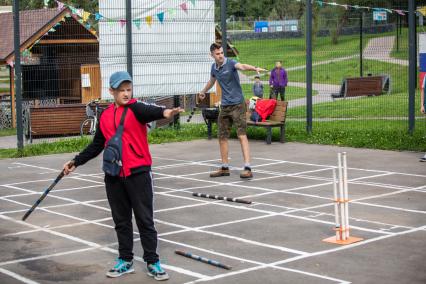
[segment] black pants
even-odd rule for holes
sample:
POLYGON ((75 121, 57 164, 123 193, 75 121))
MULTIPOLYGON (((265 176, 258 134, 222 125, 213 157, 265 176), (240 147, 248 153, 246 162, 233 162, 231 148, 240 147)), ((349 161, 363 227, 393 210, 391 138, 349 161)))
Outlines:
POLYGON ((153 193, 151 172, 142 172, 125 178, 117 177, 105 176, 106 191, 111 210, 119 245, 119 257, 125 261, 129 261, 133 259, 133 238, 132 215, 133 210, 138 228, 142 245, 144 252, 143 258, 146 263, 153 263, 158 261, 159 257, 157 253, 157 232, 154 225, 153 216, 153 193))
POLYGON ((278 95, 280 95, 281 101, 284 101, 285 99, 285 87, 272 87, 270 93, 270 99, 274 99, 279 100, 278 95))

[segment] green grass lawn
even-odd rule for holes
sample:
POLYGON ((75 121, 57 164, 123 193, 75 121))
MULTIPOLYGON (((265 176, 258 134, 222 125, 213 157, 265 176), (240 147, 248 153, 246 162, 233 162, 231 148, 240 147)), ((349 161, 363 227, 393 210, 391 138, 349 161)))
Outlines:
MULTIPOLYGON (((290 39, 272 39, 258 40, 234 41, 233 43, 240 53, 238 57, 240 62, 263 67, 269 70, 274 67, 274 63, 278 60, 283 60, 283 66, 286 68, 305 65, 306 59, 305 38, 290 39)), ((352 35, 350 36, 340 36, 338 45, 332 45, 330 37, 317 37, 313 47, 313 63, 317 62, 346 56, 359 54, 359 35, 352 35)), ((394 33, 384 33, 373 35, 364 35, 364 47, 370 38, 392 35, 394 33)))
MULTIPOLYGON (((408 125, 408 121, 358 120, 357 120, 354 121, 313 122, 313 135, 308 135, 305 130, 305 124, 302 122, 287 122, 287 141, 300 142, 315 144, 322 144, 376 149, 391 150, 426 151, 426 121, 417 121, 415 131, 413 135, 409 135, 407 129, 408 125)), ((279 141, 279 134, 277 129, 273 134, 275 141, 279 141)))
MULTIPOLYGON (((42 155, 75 152, 79 152, 91 142, 91 137, 83 137, 81 138, 65 138, 61 141, 28 145, 24 147, 23 151, 20 152, 16 149, 0 149, 0 158, 12 158, 21 157, 42 155)), ((207 137, 207 131, 204 124, 198 125, 185 125, 179 130, 175 130, 174 128, 156 129, 150 132, 148 137, 150 144, 160 144, 164 143, 188 141, 207 137)), ((15 133, 9 133, 9 135, 13 135, 15 133)))
MULTIPOLYGON (((313 105, 313 118, 369 118, 376 117, 374 118, 386 117, 408 117, 408 92, 406 93, 401 93, 371 97, 362 97, 355 99, 338 99, 333 102, 322 103, 313 105)), ((305 112, 305 107, 295 107, 288 110, 288 117, 300 117, 300 113, 305 112)), ((419 93, 416 97, 416 104, 415 106, 416 116, 423 116, 420 112, 420 97, 419 93)))
MULTIPOLYGON (((286 88, 286 94, 285 98, 288 102, 288 100, 292 100, 302 98, 306 96, 306 90, 305 88, 295 87, 290 86, 286 88)), ((246 99, 250 99, 253 95, 252 88, 253 84, 241 84, 243 92, 244 95, 246 99)), ((269 98, 270 87, 266 84, 264 84, 264 98, 269 98)), ((318 93, 314 92, 314 95, 318 93)))
POLYGON ((16 135, 16 129, 12 128, 7 128, 3 129, 0 129, 0 137, 5 136, 9 136, 16 135))
MULTIPOLYGON (((393 150, 426 151, 426 121, 417 121, 416 125, 416 129, 413 135, 407 134, 407 121, 360 120, 352 121, 314 122, 312 136, 306 133, 304 122, 287 121, 286 130, 286 140, 289 142, 298 142, 314 144, 334 145, 365 148, 393 150)), ((84 137, 73 139, 65 139, 62 141, 50 143, 27 145, 21 153, 15 149, 0 149, 0 158, 12 158, 62 153, 79 152, 90 143, 91 137, 84 137)), ((191 125, 187 124, 182 126, 180 130, 176 130, 172 128, 161 129, 157 129, 149 133, 149 143, 152 144, 187 141, 199 139, 206 139, 207 135, 206 127, 204 124, 196 125, 191 125)), ((248 129, 248 137, 252 140, 265 140, 265 129, 250 127, 248 129)), ((278 129, 273 129, 273 141, 279 141, 279 133, 278 129)), ((216 135, 217 130, 216 123, 213 128, 213 134, 216 135)), ((235 129, 232 133, 232 137, 236 138, 235 129)))
POLYGON ((394 47, 391 53, 391 57, 397 58, 400 59, 408 60, 409 56, 408 51, 409 51, 408 46, 408 28, 402 28, 402 33, 399 38, 399 49, 398 51, 396 32, 394 33, 395 37, 395 40, 394 47))
MULTIPOLYGON (((306 134, 305 122, 288 121, 286 125, 286 142, 299 142, 313 144, 333 145, 359 148, 363 148, 404 151, 417 151, 422 152, 426 151, 426 121, 417 121, 415 132, 410 136, 407 131, 408 121, 361 120, 354 120, 350 121, 313 122, 313 135, 306 134)), ((250 140, 264 140, 266 137, 266 130, 258 127, 249 127, 247 133, 250 140)), ((273 141, 279 141, 279 129, 273 129, 273 141)), ((232 133, 232 137, 236 138, 235 129, 232 133)))
MULTIPOLYGON (((333 84, 340 85, 343 79, 347 77, 359 77, 359 65, 360 67, 359 59, 354 59, 337 62, 333 62, 326 65, 313 66, 313 82, 318 83, 333 84)), ((363 65, 364 75, 370 73, 374 75, 383 74, 389 74, 391 77, 391 81, 392 91, 397 93, 405 91, 408 89, 408 67, 390 63, 380 62, 373 60, 363 60, 363 65)), ((305 70, 289 71, 289 77, 291 81, 305 82, 305 70)))

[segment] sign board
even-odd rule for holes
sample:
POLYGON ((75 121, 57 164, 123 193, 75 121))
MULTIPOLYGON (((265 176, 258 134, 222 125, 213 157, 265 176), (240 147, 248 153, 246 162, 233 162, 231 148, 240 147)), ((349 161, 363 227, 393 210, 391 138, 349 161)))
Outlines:
POLYGON ((256 33, 265 32, 282 32, 284 31, 289 32, 293 32, 298 31, 299 21, 297 20, 285 20, 283 21, 258 21, 254 23, 254 30, 256 33))
POLYGON ((254 29, 256 33, 263 32, 265 32, 265 28, 267 33, 267 31, 269 26, 269 23, 266 21, 258 21, 254 23, 254 29))
POLYGON ((86 73, 87 74, 81 74, 81 84, 82 88, 89 88, 91 87, 90 78, 90 74, 86 73))
POLYGON ((387 21, 387 12, 385 11, 373 11, 373 20, 376 21, 387 21))

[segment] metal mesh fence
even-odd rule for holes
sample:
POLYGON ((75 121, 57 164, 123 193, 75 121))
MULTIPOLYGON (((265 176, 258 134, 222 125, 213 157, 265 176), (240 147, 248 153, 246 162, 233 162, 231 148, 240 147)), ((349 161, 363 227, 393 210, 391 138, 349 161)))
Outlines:
MULTIPOLYGON (((105 107, 112 99, 108 90, 109 76, 115 71, 126 70, 131 63, 134 80, 134 96, 138 99, 171 107, 179 104, 186 110, 178 119, 158 122, 156 127, 166 127, 178 122, 182 125, 205 123, 201 109, 196 109, 196 95, 209 79, 212 61, 208 48, 213 41, 222 42, 219 18, 219 1, 202 0, 192 1, 159 1, 137 0, 131 2, 131 21, 126 16, 126 1, 102 1, 85 6, 71 1, 62 2, 52 1, 49 7, 20 7, 23 126, 25 142, 30 143, 80 137, 81 132, 87 133, 91 126, 83 123, 89 117, 93 123, 96 106, 105 107)), ((361 1, 355 6, 330 5, 331 1, 313 1, 313 131, 320 129, 330 130, 391 129, 406 131, 408 126, 408 32, 407 1, 393 1, 375 0, 366 2, 370 9, 363 8, 361 1)), ((268 98, 277 91, 278 80, 273 80, 276 62, 281 61, 288 78, 284 99, 289 102, 287 124, 296 129, 306 129, 306 1, 284 0, 265 7, 264 1, 247 2, 227 1, 227 32, 228 56, 240 62, 262 67, 269 71, 260 75, 260 81, 264 86, 264 97, 268 98)), ((0 46, 0 55, 3 65, 0 70, 0 132, 13 135, 17 117, 14 92, 13 16, 10 11, 0 15, 4 44, 0 46)), ((256 80, 254 72, 240 72, 240 80, 246 100, 253 95, 252 87, 256 80)), ((420 112, 420 91, 417 92, 415 107, 416 131, 425 131, 426 124, 424 116, 420 112)), ((422 26, 418 26, 418 34, 424 32, 422 26)))
MULTIPOLYGON (((358 9, 326 4, 321 1, 313 1, 313 111, 314 131, 321 128, 340 129, 363 128, 368 129, 383 128, 406 129, 408 124, 408 38, 407 15, 403 12, 399 14, 394 10, 407 10, 407 2, 392 6, 388 1, 369 1, 370 9, 358 9), (392 14, 372 7, 380 7, 394 9, 392 14)), ((289 124, 300 122, 303 129, 306 118, 306 59, 305 2, 287 1, 286 6, 290 11, 283 19, 275 18, 278 13, 274 9, 268 17, 254 21, 241 18, 231 18, 228 24, 229 36, 239 53, 239 61, 263 67, 271 71, 261 76, 267 96, 274 83, 270 79, 277 61, 281 61, 290 81, 285 89, 285 100, 289 101, 287 120, 289 124)), ((252 95, 251 89, 254 79, 254 74, 240 74, 247 97, 252 95)), ((416 119, 421 121, 425 119, 420 112, 420 91, 416 96, 416 119)), ((424 123, 418 123, 419 128, 424 128, 424 123)))

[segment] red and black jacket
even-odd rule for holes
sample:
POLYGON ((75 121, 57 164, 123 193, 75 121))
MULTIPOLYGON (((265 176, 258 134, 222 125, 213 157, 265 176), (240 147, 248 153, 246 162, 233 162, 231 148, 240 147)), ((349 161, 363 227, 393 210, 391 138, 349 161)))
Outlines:
MULTIPOLYGON (((147 136, 147 123, 164 118, 163 113, 165 108, 154 105, 136 101, 134 98, 127 103, 128 110, 124 121, 124 129, 122 139, 122 160, 123 166, 120 176, 126 177, 132 174, 148 171, 151 169, 152 160, 148 145, 147 136)), ((89 145, 80 153, 74 159, 76 167, 84 164, 101 153, 109 140, 115 133, 120 121, 125 106, 116 107, 114 103, 106 108, 101 114, 94 138, 91 144, 89 145)))

